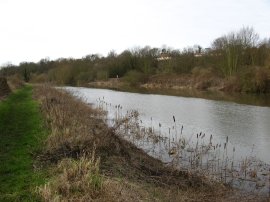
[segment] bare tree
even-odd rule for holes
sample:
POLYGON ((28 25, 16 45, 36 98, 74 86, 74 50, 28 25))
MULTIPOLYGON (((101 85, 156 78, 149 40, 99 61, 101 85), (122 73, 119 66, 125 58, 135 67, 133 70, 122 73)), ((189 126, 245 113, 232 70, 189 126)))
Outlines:
POLYGON ((236 72, 238 71, 242 59, 246 54, 247 56, 246 57, 250 58, 250 64, 254 64, 254 49, 258 44, 259 39, 259 35, 256 33, 252 27, 244 27, 237 32, 232 32, 219 38, 218 38, 213 42, 212 46, 213 50, 214 50, 223 56, 223 60, 222 69, 224 74, 228 76, 230 76, 236 72))
POLYGON ((259 40, 259 36, 254 30, 252 27, 244 27, 237 33, 237 37, 243 47, 243 48, 247 48, 256 47, 258 44, 259 40))

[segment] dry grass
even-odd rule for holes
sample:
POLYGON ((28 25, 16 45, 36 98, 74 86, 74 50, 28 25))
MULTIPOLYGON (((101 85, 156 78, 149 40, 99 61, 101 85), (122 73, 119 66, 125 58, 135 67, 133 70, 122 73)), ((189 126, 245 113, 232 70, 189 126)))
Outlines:
POLYGON ((7 78, 8 82, 8 84, 13 92, 14 90, 15 92, 15 90, 20 88, 24 86, 25 84, 21 77, 19 76, 21 75, 15 74, 7 78))
POLYGON ((95 159, 94 155, 90 159, 84 156, 76 160, 68 158, 62 160, 57 166, 56 173, 56 177, 49 182, 43 186, 38 188, 38 192, 42 197, 43 201, 79 201, 90 201, 99 197, 103 191, 103 187, 104 181, 102 176, 99 172, 99 159, 95 159))
POLYGON ((68 158, 64 159, 59 162, 55 171, 54 170, 55 177, 43 186, 37 188, 38 193, 44 201, 95 201, 139 201, 142 199, 147 197, 147 192, 143 191, 142 189, 138 189, 138 186, 127 182, 116 179, 111 178, 107 178, 99 173, 99 166, 100 162, 99 159, 95 159, 94 153, 90 159, 84 156, 76 160, 68 158))
POLYGON ((158 186, 141 182, 133 182, 127 179, 120 179, 102 176, 99 171, 99 159, 95 159, 95 155, 92 155, 92 157, 88 158, 84 156, 76 160, 68 158, 60 161, 57 166, 54 172, 54 178, 44 185, 37 188, 37 193, 39 194, 43 201, 88 201, 196 201, 200 199, 200 201, 212 201, 217 199, 217 195, 210 194, 199 189, 191 188, 184 190, 179 189, 175 186, 158 186))
POLYGON ((222 79, 210 68, 202 68, 196 67, 192 73, 192 74, 173 75, 169 74, 167 75, 165 74, 152 76, 146 84, 140 86, 149 89, 172 89, 176 90, 183 89, 190 89, 205 90, 216 89, 221 88, 219 87, 223 85, 222 79))
POLYGON ((7 78, 1 77, 0 78, 0 100, 8 95, 11 91, 6 79, 7 78))
POLYGON ((38 188, 38 192, 43 201, 151 201, 232 201, 240 196, 232 198, 232 192, 221 184, 212 182, 207 179, 182 171, 176 170, 164 166, 162 162, 149 156, 143 151, 134 146, 133 144, 123 139, 115 133, 117 126, 111 128, 106 125, 104 119, 106 114, 102 111, 93 108, 61 90, 57 90, 48 86, 37 86, 35 92, 35 96, 40 102, 41 109, 45 117, 47 125, 51 132, 46 142, 44 151, 38 156, 39 162, 45 164, 52 168, 51 178, 47 184, 38 188))
POLYGON ((45 116, 48 127, 51 131, 51 135, 47 139, 44 157, 48 158, 49 161, 56 162, 61 159, 67 157, 77 157, 84 153, 91 152, 94 143, 99 147, 105 142, 103 139, 104 134, 108 133, 108 129, 103 126, 104 124, 102 120, 103 113, 97 110, 93 109, 82 103, 66 93, 65 92, 44 86, 40 86, 35 92, 36 98, 37 96, 41 103, 41 109, 45 116))

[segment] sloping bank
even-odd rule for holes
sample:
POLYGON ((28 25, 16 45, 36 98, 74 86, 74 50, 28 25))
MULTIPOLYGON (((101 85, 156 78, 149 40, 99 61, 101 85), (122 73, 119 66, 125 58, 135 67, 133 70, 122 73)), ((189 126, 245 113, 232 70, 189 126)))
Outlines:
POLYGON ((252 200, 252 196, 245 195, 230 190, 221 184, 209 181, 208 179, 192 175, 186 172, 174 170, 164 166, 160 161, 149 156, 144 152, 118 136, 114 133, 115 129, 107 126, 104 121, 105 112, 97 110, 85 104, 80 100, 71 96, 63 91, 44 86, 39 86, 35 92, 35 96, 39 101, 41 106, 41 110, 46 120, 47 125, 51 132, 46 141, 45 147, 43 151, 39 156, 39 162, 44 165, 49 165, 51 169, 51 177, 49 181, 43 185, 38 187, 37 191, 40 197, 45 201, 91 201, 95 200, 100 201, 243 201, 252 200))
POLYGON ((150 157, 145 153, 128 142, 118 137, 114 132, 115 128, 108 127, 103 120, 105 113, 94 109, 66 93, 46 86, 35 87, 34 96, 38 101, 39 105, 31 99, 32 88, 28 86, 10 96, 7 100, 0 104, 0 146, 1 150, 0 161, 0 201, 246 201, 254 198, 234 192, 222 185, 194 175, 165 167, 160 161, 150 157), (47 137, 42 126, 42 121, 38 109, 40 109, 49 133, 47 137))

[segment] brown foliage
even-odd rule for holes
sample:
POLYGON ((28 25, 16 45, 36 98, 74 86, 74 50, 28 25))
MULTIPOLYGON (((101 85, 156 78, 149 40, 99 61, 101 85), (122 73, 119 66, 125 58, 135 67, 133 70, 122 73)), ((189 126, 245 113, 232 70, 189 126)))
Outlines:
POLYGON ((102 112, 93 109, 85 104, 83 104, 77 99, 75 99, 70 95, 60 89, 56 90, 47 86, 40 86, 35 90, 35 94, 41 102, 41 109, 45 115, 47 124, 51 131, 46 143, 45 155, 48 160, 55 162, 66 157, 76 157, 81 155, 82 153, 89 152, 89 148, 92 149, 95 142, 99 147, 105 143, 104 136, 109 131, 102 125, 104 124, 101 118, 97 118, 102 116, 102 112))
POLYGON ((0 77, 0 99, 8 95, 11 91, 7 82, 7 79, 3 77, 0 77))
POLYGON ((8 83, 12 91, 13 91, 22 87, 25 85, 24 81, 22 80, 22 76, 21 78, 18 74, 15 74, 9 77, 8 78, 8 83))

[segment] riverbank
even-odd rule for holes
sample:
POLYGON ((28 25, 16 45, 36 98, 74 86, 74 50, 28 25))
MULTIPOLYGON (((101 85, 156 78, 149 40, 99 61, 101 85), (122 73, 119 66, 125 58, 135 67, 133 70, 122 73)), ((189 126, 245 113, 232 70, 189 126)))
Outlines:
POLYGON ((106 114, 102 111, 95 109, 64 92, 41 86, 36 92, 36 97, 40 100, 41 108, 50 128, 52 132, 47 141, 47 145, 44 150, 43 155, 39 156, 41 160, 52 167, 51 180, 45 185, 39 188, 41 196, 47 200, 52 200, 58 197, 63 200, 73 199, 85 201, 89 200, 112 201, 239 201, 254 200, 254 196, 249 196, 235 192, 221 184, 210 180, 204 176, 197 176, 186 171, 179 171, 173 168, 164 166, 162 162, 149 156, 143 151, 137 148, 132 144, 121 138, 116 132, 121 123, 113 127, 109 127, 105 124, 106 114), (90 179, 90 184, 85 182, 85 178, 90 179), (71 168, 67 170, 67 165, 71 168))
POLYGON ((30 86, 26 86, 10 95, 6 100, 0 102, 0 179, 0 201, 35 201, 38 199, 35 193, 35 187, 45 181, 46 173, 44 170, 38 170, 33 167, 35 161, 34 154, 41 148, 42 142, 45 138, 46 132, 42 126, 42 122, 41 115, 38 108, 38 104, 32 100, 32 89, 30 86))
POLYGON ((180 171, 173 168, 164 166, 162 162, 149 156, 143 151, 120 137, 115 132, 121 124, 110 128, 105 122, 106 113, 101 110, 95 109, 66 93, 46 86, 36 86, 34 90, 34 98, 39 102, 39 112, 37 103, 31 99, 31 87, 28 86, 12 95, 0 105, 1 113, 1 131, 7 131, 2 134, 1 143, 1 159, 6 164, 1 164, 1 201, 12 201, 17 200, 24 201, 65 201, 69 200, 78 201, 162 201, 230 201, 265 200, 261 198, 248 195, 234 191, 220 183, 210 180, 205 176, 197 176, 186 171, 180 171), (45 132, 41 127, 40 111, 45 122, 49 134, 46 139, 39 137, 45 132), (30 109, 24 101, 34 104, 30 109), (37 144, 36 137, 45 144, 37 144))
POLYGON ((144 84, 132 86, 125 82, 119 79, 111 79, 107 81, 99 81, 93 82, 83 85, 78 86, 86 87, 103 89, 107 89, 126 92, 130 92, 148 94, 154 94, 167 95, 187 97, 201 98, 206 99, 224 101, 233 102, 241 104, 255 105, 260 106, 270 106, 270 94, 259 94, 249 93, 231 92, 223 91, 216 87, 204 90, 197 89, 188 85, 180 85, 180 84, 169 86, 171 85, 164 85, 156 83, 151 83, 149 82, 144 84))
POLYGON ((224 77, 220 75, 215 72, 210 68, 202 69, 204 68, 195 68, 191 73, 183 74, 163 73, 146 76, 142 75, 125 76, 121 78, 112 78, 105 80, 97 80, 89 83, 90 86, 102 87, 111 88, 122 88, 128 85, 135 86, 147 89, 179 90, 189 90, 208 91, 212 91, 228 93, 244 93, 259 94, 270 93, 270 73, 268 69, 260 70, 254 67, 255 68, 250 68, 248 73, 245 72, 246 75, 236 74, 232 76, 228 77, 224 77))
MULTIPOLYGON (((103 201, 111 200, 112 201, 150 201, 154 200, 169 201, 179 201, 192 200, 201 198, 205 201, 223 197, 230 190, 219 184, 213 184, 195 176, 190 176, 186 173, 164 167, 161 162, 145 154, 142 150, 138 149, 130 143, 118 137, 114 132, 115 128, 109 128, 104 122, 102 118, 104 116, 103 112, 93 109, 65 93, 48 88, 40 87, 37 91, 37 96, 41 103, 42 110, 47 120, 52 132, 47 141, 47 145, 40 159, 55 168, 51 175, 54 176, 47 185, 40 187, 40 194, 46 200, 54 200, 56 196, 64 200, 73 199, 86 201, 97 199, 103 201), (69 176, 63 176, 59 170, 64 165, 74 165, 72 170, 67 170, 69 176), (84 176, 76 172, 83 168, 83 172, 90 172, 84 176), (84 177, 93 179, 91 184, 86 183, 84 177), (76 165, 90 165, 78 169, 76 165), (73 192, 72 189, 79 190, 78 192, 73 192), (60 179, 66 178, 65 183, 60 179), (214 185, 215 190, 219 192, 213 192, 214 185)), ((62 169, 69 169, 64 166, 62 169)))

